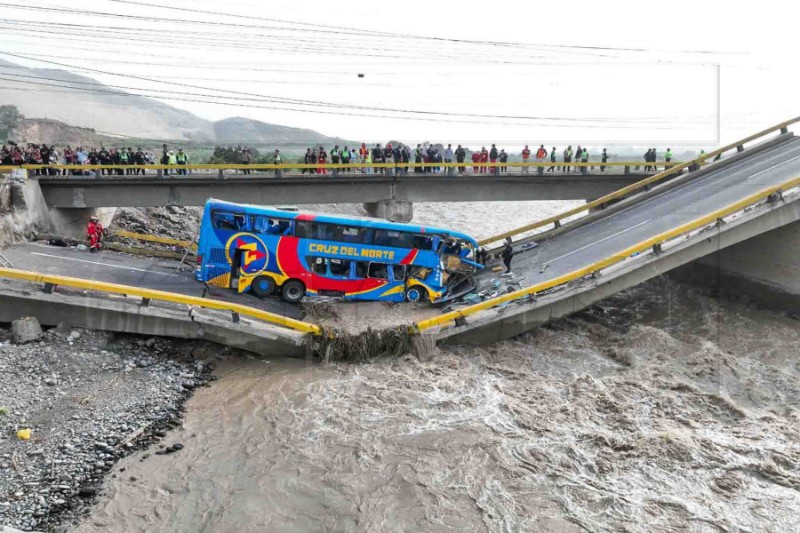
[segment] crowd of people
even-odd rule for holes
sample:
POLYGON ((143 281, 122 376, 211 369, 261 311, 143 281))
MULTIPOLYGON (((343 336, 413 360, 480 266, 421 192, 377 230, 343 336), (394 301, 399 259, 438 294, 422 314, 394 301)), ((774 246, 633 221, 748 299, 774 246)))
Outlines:
MULTIPOLYGON (((336 171, 344 173, 387 173, 408 174, 412 167, 415 174, 437 174, 445 171, 448 166, 455 167, 460 175, 467 174, 468 151, 460 144, 454 149, 452 144, 440 147, 430 144, 417 144, 416 148, 399 143, 377 144, 372 148, 362 143, 356 147, 334 145, 329 151, 322 146, 307 149, 302 159, 302 174, 329 174, 326 165, 350 165, 336 171), (374 164, 387 165, 375 169, 374 164)), ((45 168, 49 165, 108 165, 129 166, 133 168, 100 169, 102 175, 144 175, 146 170, 137 166, 159 164, 177 168, 163 170, 164 174, 186 175, 188 170, 182 167, 189 164, 188 154, 181 149, 175 151, 163 144, 160 158, 140 147, 88 149, 69 146, 60 150, 54 146, 29 144, 24 147, 10 141, 0 149, 0 164, 10 166, 27 164, 42 165, 35 173, 50 175, 85 174, 89 170, 45 168)), ((525 163, 534 163, 538 173, 579 171, 585 174, 588 166, 572 164, 591 162, 588 148, 579 146, 574 151, 571 145, 560 151, 554 146, 548 151, 543 144, 534 152, 526 145, 515 160, 525 163)), ((493 144, 488 150, 485 146, 471 152, 469 158, 473 174, 508 173, 509 153, 493 144)), ((655 148, 650 148, 644 156, 644 171, 657 171, 658 154, 655 148)), ((240 165, 253 165, 253 156, 247 147, 237 147, 235 158, 240 165)), ((601 172, 605 172, 610 157, 605 147, 595 160, 601 172)), ((668 147, 663 157, 665 167, 669 165, 674 155, 668 147)), ((276 164, 283 163, 280 151, 275 149, 272 160, 276 164)), ((530 166, 521 166, 521 173, 530 173, 530 166)), ((250 175, 250 170, 246 168, 242 172, 250 175)))

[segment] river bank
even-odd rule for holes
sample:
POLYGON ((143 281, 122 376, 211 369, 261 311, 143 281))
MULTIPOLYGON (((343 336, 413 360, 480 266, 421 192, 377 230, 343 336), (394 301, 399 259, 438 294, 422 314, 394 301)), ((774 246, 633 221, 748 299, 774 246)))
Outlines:
MULTIPOLYGON (((179 452, 173 441, 165 438, 170 429, 178 426, 183 416, 183 405, 196 389, 211 379, 212 353, 207 344, 180 342, 157 338, 140 338, 74 329, 64 325, 44 332, 40 338, 23 344, 14 344, 10 329, 0 328, 0 486, 0 524, 28 531, 65 531, 85 514, 96 499, 104 480, 122 474, 114 467, 120 459, 138 450, 150 449, 149 453, 179 452), (30 440, 19 439, 18 430, 30 430, 30 440)), ((216 346, 213 353, 224 351, 216 346)))

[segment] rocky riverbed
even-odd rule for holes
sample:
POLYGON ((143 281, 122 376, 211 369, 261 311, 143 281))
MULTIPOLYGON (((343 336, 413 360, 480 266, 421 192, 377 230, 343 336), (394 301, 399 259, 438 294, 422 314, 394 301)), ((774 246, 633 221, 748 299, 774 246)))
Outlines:
POLYGON ((208 383, 214 364, 206 354, 225 354, 225 349, 204 344, 73 329, 64 324, 37 334, 38 322, 23 329, 30 336, 16 339, 11 329, 0 327, 0 524, 28 531, 65 531, 82 516, 93 503, 105 476, 125 476, 114 467, 120 458, 147 447, 155 454, 179 453, 182 445, 167 438, 167 431, 182 424, 182 406, 196 388, 208 383))

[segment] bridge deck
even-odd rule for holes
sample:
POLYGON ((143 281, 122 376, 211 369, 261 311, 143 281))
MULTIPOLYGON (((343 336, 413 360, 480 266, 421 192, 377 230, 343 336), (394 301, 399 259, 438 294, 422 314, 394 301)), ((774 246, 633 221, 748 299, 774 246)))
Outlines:
POLYGON ((620 211, 576 227, 549 240, 542 241, 538 247, 516 254, 512 262, 512 271, 518 275, 524 275, 523 286, 529 286, 555 278, 596 262, 656 235, 707 214, 772 185, 777 185, 800 174, 800 138, 792 138, 786 142, 752 155, 731 165, 709 170, 707 174, 640 201, 635 201, 620 211))

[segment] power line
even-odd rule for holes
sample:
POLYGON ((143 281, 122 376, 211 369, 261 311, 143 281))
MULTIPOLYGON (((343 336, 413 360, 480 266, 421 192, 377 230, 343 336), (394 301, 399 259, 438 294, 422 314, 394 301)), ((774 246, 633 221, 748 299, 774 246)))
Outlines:
MULTIPOLYGON (((531 116, 514 116, 494 114, 458 113, 421 110, 414 110, 372 106, 364 106, 331 102, 268 96, 241 91, 224 90, 208 87, 171 81, 167 82, 145 77, 126 74, 118 74, 87 67, 78 67, 92 72, 118 76, 161 84, 183 87, 256 98, 275 103, 344 109, 350 109, 388 113, 410 114, 415 116, 458 117, 464 117, 486 119, 522 120, 539 121, 563 121, 580 123, 595 122, 622 122, 616 119, 605 117, 588 119, 567 117, 531 116)), ((35 60, 68 68, 74 68, 76 66, 47 60, 35 60)), ((26 59, 32 59, 24 55, 12 53, 0 50, 0 54, 26 59)), ((201 95, 205 97, 222 98, 221 96, 211 95, 201 95)))

